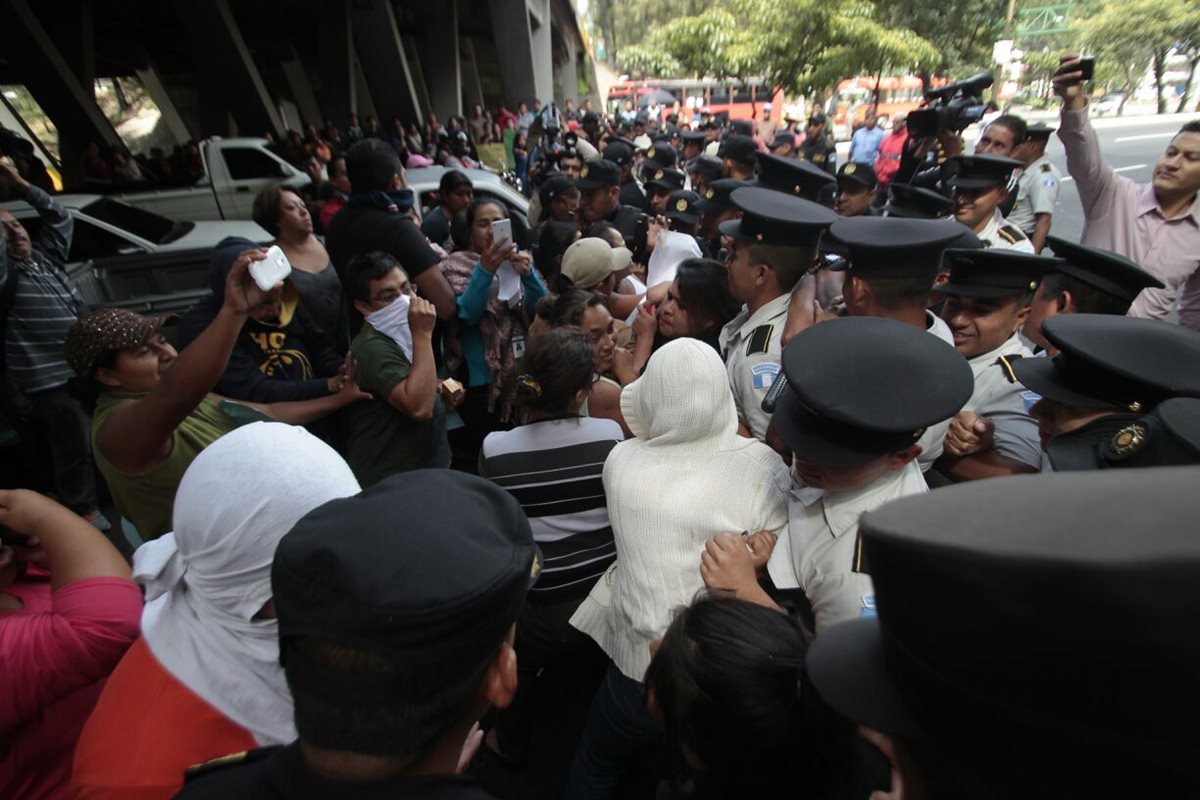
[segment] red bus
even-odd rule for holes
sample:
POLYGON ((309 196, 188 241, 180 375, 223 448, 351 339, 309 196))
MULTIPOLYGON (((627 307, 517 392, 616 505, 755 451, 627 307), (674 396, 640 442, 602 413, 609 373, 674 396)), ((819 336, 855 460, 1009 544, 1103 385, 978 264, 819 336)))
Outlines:
POLYGON ((731 119, 773 120, 777 123, 782 120, 784 98, 782 90, 768 86, 761 79, 735 80, 693 79, 650 79, 617 83, 609 88, 606 105, 609 113, 616 117, 626 108, 626 102, 632 103, 635 111, 643 107, 638 100, 652 93, 668 92, 675 100, 675 104, 659 102, 680 114, 682 122, 689 114, 694 118, 701 115, 727 112, 731 119), (769 102, 772 108, 768 111, 763 107, 769 102))
MULTIPOLYGON (((878 103, 876 114, 889 117, 898 112, 906 113, 917 108, 923 100, 923 87, 921 79, 916 76, 863 77, 850 78, 839 83, 832 112, 835 136, 840 140, 849 139, 854 128, 862 124, 868 110, 875 101, 878 81, 878 103)), ((945 78, 933 78, 931 89, 946 84, 945 78)))

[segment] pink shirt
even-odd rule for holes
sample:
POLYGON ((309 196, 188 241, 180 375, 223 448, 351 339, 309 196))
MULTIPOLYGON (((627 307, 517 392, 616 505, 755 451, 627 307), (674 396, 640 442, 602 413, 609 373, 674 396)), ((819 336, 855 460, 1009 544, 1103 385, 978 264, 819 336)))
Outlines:
POLYGON ((0 613, 0 660, 4 665, 4 676, 0 683, 0 781, 0 798, 66 798, 74 749, 80 730, 94 706, 104 681, 137 636, 142 607, 141 593, 132 581, 114 578, 96 578, 72 582, 52 594, 48 576, 31 574, 6 591, 24 601, 23 610, 0 613))
POLYGON ((900 162, 908 135, 907 129, 898 132, 889 132, 884 138, 880 146, 875 166, 877 178, 881 186, 889 184, 900 167, 900 162))
POLYGON ((1200 195, 1185 212, 1167 220, 1158 205, 1152 183, 1138 184, 1117 174, 1104 162, 1097 137, 1085 109, 1077 111, 1063 110, 1058 135, 1066 149, 1068 172, 1075 179, 1087 222, 1082 238, 1082 244, 1112 251, 1129 257, 1166 284, 1164 289, 1145 289, 1135 300, 1129 312, 1130 317, 1164 318, 1178 298, 1180 324, 1200 331, 1200 195))

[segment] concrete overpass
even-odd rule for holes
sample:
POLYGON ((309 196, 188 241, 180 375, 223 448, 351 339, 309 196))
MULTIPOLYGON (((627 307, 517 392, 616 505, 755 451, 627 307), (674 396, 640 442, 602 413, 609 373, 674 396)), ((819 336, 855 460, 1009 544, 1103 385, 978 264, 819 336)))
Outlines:
POLYGON ((421 123, 432 113, 442 120, 480 103, 490 107, 503 100, 513 109, 518 101, 596 97, 594 72, 571 0, 173 0, 0 0, 0 84, 24 84, 59 130, 64 175, 70 181, 88 142, 116 144, 120 138, 94 100, 95 78, 137 76, 163 113, 162 121, 178 143, 211 135, 260 135, 269 130, 279 136, 310 122, 322 126, 327 118, 344 129, 349 113, 377 116, 386 128, 394 118, 421 123))

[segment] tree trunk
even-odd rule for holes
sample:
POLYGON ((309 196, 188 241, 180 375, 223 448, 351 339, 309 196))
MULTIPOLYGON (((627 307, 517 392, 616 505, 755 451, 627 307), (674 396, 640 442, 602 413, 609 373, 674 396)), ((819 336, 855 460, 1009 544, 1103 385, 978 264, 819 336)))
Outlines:
POLYGON ((1189 68, 1186 81, 1183 88, 1184 89, 1176 109, 1175 113, 1180 114, 1185 113, 1194 83, 1197 67, 1200 66, 1200 52, 1198 52, 1189 59, 1189 68))
POLYGON ((1166 54, 1162 51, 1155 51, 1153 55, 1153 70, 1157 104, 1157 114, 1165 114, 1167 109, 1166 102, 1164 80, 1166 54))

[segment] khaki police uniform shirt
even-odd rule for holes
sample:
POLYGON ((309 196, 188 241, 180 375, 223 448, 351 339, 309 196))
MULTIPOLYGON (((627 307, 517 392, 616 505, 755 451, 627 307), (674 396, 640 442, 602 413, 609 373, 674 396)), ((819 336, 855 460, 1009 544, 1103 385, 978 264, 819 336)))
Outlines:
MULTIPOLYGON (((951 420, 946 420, 928 427, 917 443, 923 449, 916 460, 923 473, 928 471, 942 454, 944 449, 944 442, 951 420)), ((953 346, 953 336, 947 324, 939 317, 926 310, 927 332, 953 346)))
POLYGON ((990 247, 1013 250, 1019 252, 1030 254, 1035 252, 1032 244, 1022 230, 1009 222, 997 209, 982 231, 977 232, 977 236, 983 243, 985 247, 990 247))
POLYGON ((791 294, 786 293, 767 303, 752 314, 745 308, 721 330, 719 344, 724 357, 740 423, 746 426, 759 441, 764 441, 771 415, 762 410, 761 402, 781 370, 782 335, 784 331, 791 294))
POLYGON ((1007 219, 1010 224, 1019 228, 1028 235, 1032 235, 1038 214, 1053 214, 1061 185, 1061 173, 1050 161, 1047 156, 1043 156, 1024 169, 1017 182, 1017 198, 1014 206, 1007 219))
POLYGON ((858 525, 860 515, 898 498, 928 492, 928 487, 917 464, 911 462, 898 470, 890 471, 866 487, 851 491, 830 493, 794 484, 789 501, 789 519, 787 528, 781 532, 768 561, 767 570, 776 587, 783 589, 802 588, 812 609, 818 634, 835 624, 862 616, 873 616, 875 607, 873 584, 862 563, 858 525))
POLYGON ((1031 351, 1022 344, 1018 335, 1014 334, 997 349, 967 360, 975 377, 974 391, 964 408, 994 423, 994 449, 1000 454, 1037 468, 1041 465, 1042 454, 1036 421, 1029 415, 1026 389, 1016 378, 1010 365, 1020 358, 1033 357, 1031 351))

